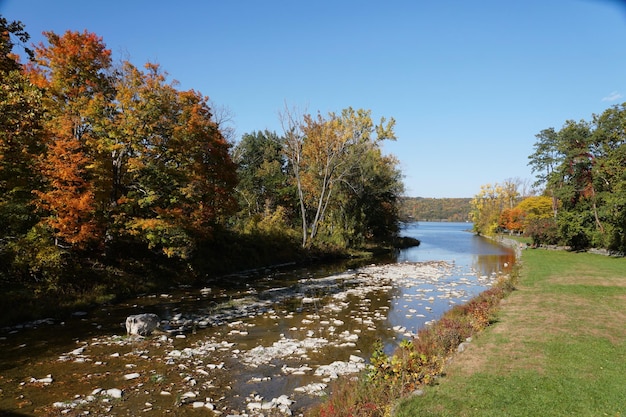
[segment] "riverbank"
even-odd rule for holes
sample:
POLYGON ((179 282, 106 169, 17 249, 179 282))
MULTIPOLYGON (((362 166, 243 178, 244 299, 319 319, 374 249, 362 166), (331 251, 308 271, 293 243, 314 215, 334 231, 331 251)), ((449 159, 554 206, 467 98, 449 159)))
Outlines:
POLYGON ((529 249, 522 252, 523 267, 517 289, 502 302, 496 324, 478 335, 463 353, 455 355, 446 368, 446 374, 433 385, 424 388, 423 395, 405 400, 396 408, 396 416, 486 416, 567 415, 590 416, 605 415, 618 416, 626 414, 623 380, 626 371, 626 286, 626 260, 593 254, 529 249))
POLYGON ((4 294, 0 309, 0 328, 47 318, 64 319, 77 310, 88 311, 105 305, 122 301, 144 293, 157 293, 181 286, 201 287, 231 280, 239 281, 243 278, 253 281, 256 272, 313 265, 344 263, 349 267, 366 263, 374 257, 390 252, 396 248, 419 246, 419 240, 405 237, 397 238, 390 246, 370 245, 355 249, 327 247, 315 247, 304 250, 297 241, 273 238, 225 235, 212 246, 199 248, 195 257, 189 260, 171 259, 136 247, 118 248, 103 259, 80 258, 71 260, 73 265, 70 271, 57 271, 62 275, 48 278, 49 282, 29 282, 14 276, 10 271, 0 271, 0 291, 4 294))

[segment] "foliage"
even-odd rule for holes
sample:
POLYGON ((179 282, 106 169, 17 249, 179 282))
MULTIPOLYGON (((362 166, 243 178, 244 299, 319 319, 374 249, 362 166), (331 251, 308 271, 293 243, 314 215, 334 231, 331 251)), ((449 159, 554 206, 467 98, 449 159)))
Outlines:
POLYGON ((227 112, 213 105, 205 95, 193 90, 182 91, 157 64, 147 63, 141 68, 125 60, 114 66, 112 55, 101 37, 87 31, 44 32, 45 40, 31 51, 23 45, 29 38, 21 22, 9 22, 0 16, 0 218, 0 280, 7 285, 20 284, 27 291, 73 294, 99 289, 124 292, 163 275, 187 280, 266 264, 321 257, 323 250, 333 255, 360 245, 390 241, 398 234, 398 200, 403 188, 396 158, 382 154, 380 141, 393 138, 393 120, 375 125, 368 110, 345 109, 338 115, 293 117, 283 137, 268 131, 246 134, 235 147, 227 112), (33 60, 22 66, 13 50, 21 47, 33 60), (139 276, 138 285, 124 283, 119 276, 139 276), (302 229, 303 248, 295 242, 298 227, 302 229))
POLYGON ((531 166, 538 175, 538 182, 545 185, 547 195, 553 198, 553 209, 558 227, 560 243, 576 249, 583 249, 589 247, 602 247, 624 253, 626 249, 624 242, 624 229, 626 178, 626 105, 618 105, 605 110, 601 115, 593 115, 592 121, 578 121, 568 120, 560 130, 546 129, 536 136, 538 140, 535 144, 535 152, 529 156, 531 166))
POLYGON ((393 128, 395 122, 392 118, 386 125, 383 117, 379 125, 374 125, 369 110, 346 108, 340 114, 330 113, 326 119, 319 113, 316 118, 308 114, 303 116, 301 120, 289 110, 282 116, 284 135, 284 154, 291 170, 299 202, 303 247, 311 247, 319 237, 320 231, 324 239, 346 246, 368 239, 387 239, 397 232, 397 200, 402 189, 399 172, 396 167, 397 161, 391 157, 383 157, 380 151, 380 142, 387 139, 395 139, 393 128), (363 207, 366 201, 370 207, 363 207))
POLYGON ((283 154, 282 149, 284 139, 273 132, 265 131, 244 134, 233 150, 233 159, 237 167, 237 173, 239 181, 236 192, 240 210, 236 217, 236 222, 241 229, 248 232, 253 231, 260 225, 266 231, 270 228, 274 229, 273 233, 290 230, 293 226, 293 220, 297 212, 297 207, 295 190, 291 184, 291 178, 286 159, 283 154))

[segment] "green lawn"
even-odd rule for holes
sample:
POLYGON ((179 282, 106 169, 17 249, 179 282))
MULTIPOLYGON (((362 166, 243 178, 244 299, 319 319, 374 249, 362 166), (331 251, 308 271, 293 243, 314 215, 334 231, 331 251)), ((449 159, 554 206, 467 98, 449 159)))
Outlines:
POLYGON ((522 271, 517 290, 503 301, 497 323, 478 335, 467 350, 451 359, 437 385, 426 388, 423 396, 411 398, 400 403, 395 412, 396 417, 421 416, 626 416, 626 259, 582 253, 528 249, 524 251, 522 271))

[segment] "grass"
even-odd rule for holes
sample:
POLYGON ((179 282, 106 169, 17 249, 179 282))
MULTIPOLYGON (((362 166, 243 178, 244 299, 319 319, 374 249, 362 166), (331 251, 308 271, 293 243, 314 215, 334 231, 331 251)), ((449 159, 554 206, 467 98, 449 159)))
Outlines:
POLYGON ((445 375, 433 386, 425 387, 423 396, 408 398, 398 404, 394 415, 398 417, 421 416, 626 416, 626 259, 590 254, 536 249, 523 251, 523 267, 517 289, 502 303, 497 323, 478 335, 466 351, 453 357, 444 368, 445 375))

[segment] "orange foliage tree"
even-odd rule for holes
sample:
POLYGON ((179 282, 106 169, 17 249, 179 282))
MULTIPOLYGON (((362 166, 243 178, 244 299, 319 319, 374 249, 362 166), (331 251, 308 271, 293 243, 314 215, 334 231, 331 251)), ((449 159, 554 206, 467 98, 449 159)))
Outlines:
POLYGON ((169 256, 188 257, 198 240, 208 238, 216 226, 236 209, 233 193, 236 182, 236 168, 229 155, 230 145, 224 138, 212 117, 207 98, 194 91, 177 91, 174 84, 166 84, 166 78, 157 65, 148 64, 146 74, 127 62, 117 85, 118 98, 114 124, 118 136, 125 139, 114 146, 115 188, 117 210, 115 214, 117 228, 122 234, 127 233, 147 242, 150 247, 159 248, 169 256))
POLYGON ((98 144, 97 126, 101 121, 106 108, 107 95, 110 91, 108 72, 111 63, 110 52, 99 37, 93 34, 67 31, 62 37, 49 31, 45 33, 50 46, 40 44, 35 51, 36 64, 29 69, 31 80, 46 92, 43 102, 48 116, 44 123, 47 149, 41 160, 41 172, 47 180, 46 188, 37 192, 39 207, 45 212, 44 223, 52 229, 58 244, 82 249, 101 242, 104 232, 103 220, 101 214, 103 206, 102 193, 106 176, 102 174, 107 162, 102 160, 98 144))
POLYGON ((43 224, 50 228, 58 246, 85 249, 104 247, 104 242, 131 236, 170 256, 188 257, 199 239, 207 239, 220 222, 236 208, 233 192, 236 182, 236 170, 229 154, 230 147, 213 118, 207 98, 194 91, 178 91, 175 83, 166 83, 166 76, 156 64, 146 64, 146 73, 127 62, 117 69, 112 68, 110 55, 101 38, 91 33, 67 32, 62 36, 47 32, 48 46, 40 45, 36 49, 36 63, 28 68, 29 78, 45 91, 44 104, 48 116, 44 123, 46 148, 41 157, 40 170, 45 180, 45 187, 36 191, 38 206, 43 214, 43 224))

